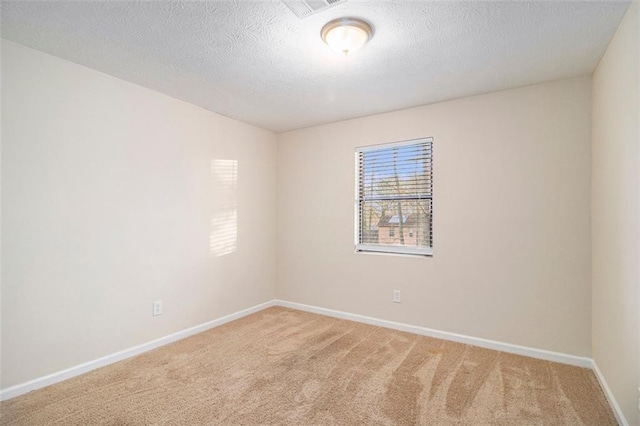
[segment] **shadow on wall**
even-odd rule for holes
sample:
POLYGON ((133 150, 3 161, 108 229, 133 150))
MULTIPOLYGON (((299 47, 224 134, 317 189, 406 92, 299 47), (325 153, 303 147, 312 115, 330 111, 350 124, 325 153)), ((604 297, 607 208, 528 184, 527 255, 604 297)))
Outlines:
POLYGON ((237 178, 238 160, 214 159, 211 162, 211 170, 213 190, 212 194, 214 198, 214 212, 211 220, 210 245, 210 253, 217 257, 233 253, 237 250, 237 178))

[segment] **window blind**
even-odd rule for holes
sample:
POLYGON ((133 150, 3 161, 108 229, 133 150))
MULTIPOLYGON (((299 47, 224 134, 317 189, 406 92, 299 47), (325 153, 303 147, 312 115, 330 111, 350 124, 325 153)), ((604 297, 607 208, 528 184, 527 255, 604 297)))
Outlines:
POLYGON ((395 253, 431 255, 433 244, 433 138, 425 138, 416 140, 358 148, 356 152, 357 181, 356 210, 356 250, 395 253))

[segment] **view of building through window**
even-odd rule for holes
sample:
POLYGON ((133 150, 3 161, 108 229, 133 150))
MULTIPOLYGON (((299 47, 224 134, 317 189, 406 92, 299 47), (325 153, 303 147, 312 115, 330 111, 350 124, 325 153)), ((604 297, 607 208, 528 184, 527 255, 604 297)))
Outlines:
POLYGON ((413 141, 358 149, 358 169, 357 220, 358 224, 357 249, 361 251, 382 251, 423 254, 430 254, 432 246, 432 139, 422 139, 413 141))

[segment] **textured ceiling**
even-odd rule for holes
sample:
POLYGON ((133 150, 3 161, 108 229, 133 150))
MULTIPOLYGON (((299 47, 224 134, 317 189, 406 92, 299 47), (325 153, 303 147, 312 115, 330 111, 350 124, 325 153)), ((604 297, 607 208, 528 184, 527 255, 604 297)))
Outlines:
POLYGON ((300 20, 279 1, 78 1, 66 2, 2 1, 2 36, 6 38, 178 98, 216 112, 278 132, 540 82, 589 74, 596 66, 628 6, 629 2, 561 2, 557 1, 457 2, 353 0, 300 20), (325 22, 343 16, 357 16, 370 22, 376 33, 368 45, 350 57, 342 57, 331 52, 318 35, 325 22))

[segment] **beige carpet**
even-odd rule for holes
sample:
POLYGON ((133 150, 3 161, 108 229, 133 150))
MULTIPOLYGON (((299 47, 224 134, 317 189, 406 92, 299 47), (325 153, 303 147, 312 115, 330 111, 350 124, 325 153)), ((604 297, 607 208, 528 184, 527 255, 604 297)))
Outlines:
POLYGON ((0 421, 4 425, 220 425, 284 424, 293 425, 413 425, 616 425, 615 420, 593 373, 589 370, 543 361, 282 308, 271 308, 261 312, 139 356, 2 403, 0 421))

